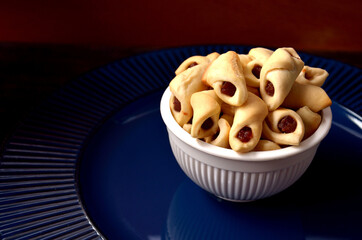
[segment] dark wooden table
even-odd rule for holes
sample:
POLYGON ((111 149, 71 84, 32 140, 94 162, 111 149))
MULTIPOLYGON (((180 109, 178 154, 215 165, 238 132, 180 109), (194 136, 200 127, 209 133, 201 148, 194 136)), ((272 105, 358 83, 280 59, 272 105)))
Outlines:
MULTIPOLYGON (((149 49, 113 47, 87 46, 62 45, 40 44, 8 43, 0 43, 0 141, 3 142, 6 137, 16 128, 18 122, 26 116, 31 110, 57 90, 83 73, 121 58, 158 49, 149 49)), ((333 59, 362 68, 362 52, 306 52, 315 55, 333 59)))

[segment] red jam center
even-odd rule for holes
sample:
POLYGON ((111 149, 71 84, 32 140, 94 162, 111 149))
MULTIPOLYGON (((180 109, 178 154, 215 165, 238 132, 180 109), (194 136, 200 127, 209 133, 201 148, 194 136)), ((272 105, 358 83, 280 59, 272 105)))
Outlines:
POLYGON ((278 123, 278 129, 283 133, 289 133, 294 132, 297 126, 297 124, 296 120, 292 117, 288 115, 288 116, 283 117, 278 123))
POLYGON ((175 97, 173 99, 174 110, 177 112, 180 112, 181 110, 181 104, 179 100, 175 97))
POLYGON ((206 130, 210 129, 213 125, 214 124, 212 119, 211 118, 207 118, 203 123, 201 127, 202 129, 206 130))
POLYGON ((273 96, 274 94, 274 90, 275 92, 273 84, 269 81, 267 81, 265 88, 266 94, 270 96, 273 96))
POLYGON ((239 131, 237 135, 237 137, 240 141, 244 143, 249 142, 252 138, 253 137, 251 128, 246 126, 244 127, 240 130, 239 131))
POLYGON ((306 71, 305 74, 305 78, 308 80, 312 80, 313 78, 313 76, 310 72, 306 71))
POLYGON ((189 64, 188 68, 191 68, 199 64, 196 63, 198 62, 193 62, 189 64))
POLYGON ((221 93, 222 93, 226 95, 231 97, 234 96, 234 95, 236 91, 236 86, 231 83, 226 81, 222 83, 221 89, 221 93))
POLYGON ((255 65, 252 70, 253 75, 257 78, 259 79, 260 78, 260 74, 262 67, 259 65, 255 65))

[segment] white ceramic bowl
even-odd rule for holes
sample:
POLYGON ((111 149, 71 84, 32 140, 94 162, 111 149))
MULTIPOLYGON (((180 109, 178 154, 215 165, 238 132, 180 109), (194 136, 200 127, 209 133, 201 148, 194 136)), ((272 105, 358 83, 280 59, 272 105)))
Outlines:
POLYGON ((291 146, 278 150, 242 153, 238 153, 230 149, 221 148, 191 137, 190 134, 180 127, 174 119, 170 110, 169 101, 171 93, 168 87, 162 96, 160 108, 162 118, 167 128, 170 144, 174 155, 178 163, 187 176, 203 189, 221 198, 234 201, 250 201, 265 198, 280 192, 288 187, 301 177, 308 167, 313 159, 320 143, 328 133, 331 126, 332 116, 330 106, 322 111, 322 121, 317 131, 298 146, 291 146))

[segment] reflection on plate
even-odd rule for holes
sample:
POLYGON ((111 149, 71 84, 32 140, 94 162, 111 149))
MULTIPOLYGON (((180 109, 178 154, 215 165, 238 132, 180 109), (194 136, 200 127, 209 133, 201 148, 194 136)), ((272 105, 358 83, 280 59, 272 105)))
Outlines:
MULTIPOLYGON (((213 51, 224 52, 230 49, 245 54, 250 48, 234 46, 202 46, 157 51, 121 60, 86 74, 63 89, 43 104, 25 120, 3 146, 0 162, 0 237, 5 239, 54 238, 75 238, 90 239, 102 237, 121 237, 129 239, 158 239, 162 236, 173 240, 185 235, 196 240, 198 234, 183 220, 189 218, 204 231, 218 223, 223 215, 240 223, 253 216, 259 216, 248 224, 259 223, 270 227, 269 215, 278 209, 290 220, 291 234, 307 237, 347 238, 358 235, 361 194, 357 176, 361 170, 361 162, 357 160, 361 153, 361 117, 334 102, 332 109, 334 118, 331 132, 321 146, 311 166, 303 177, 291 188, 274 197, 250 204, 238 205, 219 202, 187 181, 173 157, 167 141, 167 136, 158 111, 160 95, 174 74, 173 72, 182 60, 192 55, 205 55, 213 51), (198 213, 198 218, 192 218, 192 212, 198 213), (190 210, 179 211, 181 206, 190 210)), ((307 65, 325 68, 331 74, 324 86, 331 98, 361 115, 361 70, 335 61, 301 54, 307 65)), ((214 237, 222 234, 226 226, 220 225, 214 237)), ((230 234, 242 234, 234 230, 231 224, 230 234)))
POLYGON ((301 217, 301 213, 300 209, 296 208, 293 203, 282 204, 267 204, 264 202, 259 202, 239 204, 221 200, 210 195, 198 187, 189 180, 185 180, 179 187, 176 192, 170 206, 166 222, 166 227, 163 235, 164 239, 226 239, 230 240, 245 239, 271 239, 290 239, 305 239, 305 234, 301 217))

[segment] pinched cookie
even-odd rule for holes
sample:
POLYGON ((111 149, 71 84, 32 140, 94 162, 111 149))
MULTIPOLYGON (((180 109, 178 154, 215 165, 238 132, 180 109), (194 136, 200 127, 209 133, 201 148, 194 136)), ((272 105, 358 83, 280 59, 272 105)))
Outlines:
POLYGON ((252 93, 248 92, 248 98, 245 104, 236 108, 234 117, 233 124, 230 130, 229 141, 232 149, 238 152, 247 152, 252 150, 257 144, 260 138, 262 131, 262 126, 264 118, 268 115, 268 110, 266 105, 263 100, 258 97, 252 93))
POLYGON ((305 106, 296 111, 298 115, 302 118, 305 128, 305 132, 303 140, 304 139, 305 139, 312 135, 318 128, 320 124, 322 119, 320 114, 316 113, 309 109, 309 107, 305 106))
POLYGON ((189 68, 177 75, 175 77, 169 84, 172 95, 170 101, 170 105, 171 111, 174 117, 177 122, 181 127, 191 119, 193 114, 193 110, 190 103, 191 95, 196 92, 202 91, 207 89, 207 86, 203 84, 201 80, 202 76, 208 65, 209 64, 199 64, 199 65, 189 68))
POLYGON ((193 56, 191 57, 190 57, 181 63, 181 65, 176 69, 175 74, 177 75, 181 73, 187 69, 191 68, 195 66, 205 64, 209 64, 210 60, 211 59, 203 56, 193 56))
POLYGON ((218 120, 218 130, 214 135, 206 137, 204 140, 206 140, 204 141, 213 145, 225 148, 230 148, 229 141, 229 135, 231 126, 229 122, 229 121, 222 117, 218 120))
POLYGON ((282 106, 287 108, 298 109, 302 107, 307 106, 314 112, 318 112, 332 104, 331 100, 325 91, 320 87, 312 85, 301 84, 297 82, 295 82, 287 96, 283 101, 282 106))
POLYGON ((294 49, 290 48, 279 48, 271 55, 265 63, 261 71, 260 82, 260 91, 262 98, 266 103, 270 112, 278 108, 283 102, 285 98, 288 94, 294 83, 297 77, 303 68, 304 64, 294 49))
POLYGON ((304 135, 305 129, 303 122, 300 116, 294 111, 290 109, 279 108, 269 113, 266 119, 263 124, 263 137, 278 144, 285 145, 298 145, 302 140, 304 135))
POLYGON ((213 90, 208 90, 194 93, 191 97, 191 105, 193 109, 193 113, 192 124, 190 133, 192 137, 198 138, 202 138, 214 135, 218 129, 218 122, 221 110, 220 101, 217 96, 213 90))
POLYGON ((296 82, 303 84, 309 84, 321 87, 327 78, 329 74, 328 73, 326 70, 319 68, 304 66, 304 67, 300 73, 296 80, 296 82))
POLYGON ((239 58, 237 54, 233 51, 229 51, 229 52, 222 54, 211 63, 205 72, 202 78, 203 82, 213 88, 216 93, 220 99, 229 104, 235 106, 241 106, 247 99, 247 89, 243 73, 243 69, 239 58))

